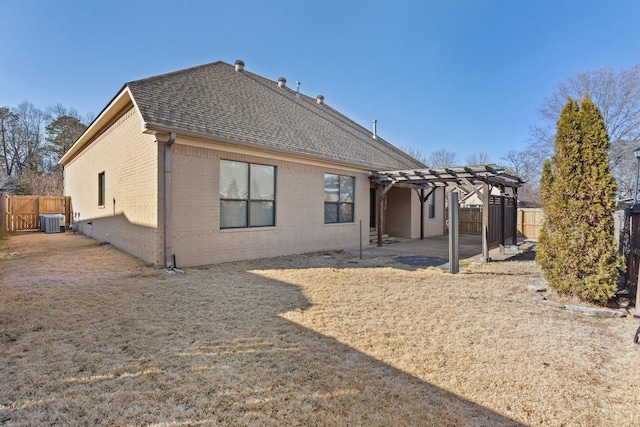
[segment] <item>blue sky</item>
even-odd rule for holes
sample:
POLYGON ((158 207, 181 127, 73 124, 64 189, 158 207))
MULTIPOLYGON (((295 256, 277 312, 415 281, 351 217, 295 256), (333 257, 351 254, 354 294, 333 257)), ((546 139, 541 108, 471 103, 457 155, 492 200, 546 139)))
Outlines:
POLYGON ((67 0, 61 2, 26 0, 0 0, 0 28, 2 32, 0 71, 0 106, 15 107, 25 100, 42 109, 59 103, 84 115, 97 115, 126 82, 219 60, 232 64, 242 58, 247 70, 274 80, 283 75, 291 87, 300 80, 302 92, 310 96, 325 95, 325 102, 369 129, 375 118, 379 135, 397 146, 415 148, 426 155, 441 148, 455 152, 460 160, 473 153, 486 152, 495 163, 509 150, 523 150, 529 137, 529 127, 540 121, 535 110, 559 83, 575 73, 605 67, 628 68, 640 62, 640 1, 507 0, 323 1, 164 1, 111 0, 107 2, 67 0))

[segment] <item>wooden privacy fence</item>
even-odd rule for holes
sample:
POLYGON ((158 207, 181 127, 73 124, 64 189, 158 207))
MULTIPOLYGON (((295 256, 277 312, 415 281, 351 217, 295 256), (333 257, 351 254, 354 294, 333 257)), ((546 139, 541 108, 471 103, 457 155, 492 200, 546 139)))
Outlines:
POLYGON ((476 207, 459 207, 458 213, 459 233, 466 234, 481 234, 482 226, 482 206, 476 207))
POLYGON ((544 217, 542 208, 523 208, 518 210, 517 227, 519 235, 523 236, 530 239, 536 239, 539 237, 543 222, 544 217))
MULTIPOLYGON (((523 208, 517 210, 517 228, 519 236, 534 239, 538 238, 542 226, 543 216, 542 209, 523 208)), ((459 232, 465 234, 481 234, 482 226, 482 218, 483 208, 479 206, 477 207, 463 207, 459 208, 459 232)), ((489 242, 496 242, 499 238, 499 218, 501 206, 498 204, 490 204, 489 242)), ((505 210, 505 236, 510 238, 513 221, 513 214, 512 205, 508 204, 505 210)))
POLYGON ((620 248, 626 262, 627 267, 625 280, 629 286, 631 296, 636 296, 636 312, 638 312, 638 285, 640 262, 640 206, 636 205, 635 207, 626 209, 623 214, 623 219, 620 227, 620 248))
MULTIPOLYGON (((500 197, 491 197, 489 208, 489 234, 487 237, 488 243, 494 243, 500 241, 501 210, 504 212, 503 235, 506 238, 512 237, 513 226, 515 222, 513 205, 514 201, 512 198, 500 197)), ((459 207, 458 214, 459 233, 466 234, 481 234, 483 222, 483 206, 475 207, 459 207)))
POLYGON ((60 214, 64 215, 66 225, 70 224, 70 197, 64 196, 39 196, 35 195, 21 196, 5 194, 0 194, 0 213, 2 225, 0 229, 0 233, 15 231, 40 230, 40 215, 49 214, 60 214))

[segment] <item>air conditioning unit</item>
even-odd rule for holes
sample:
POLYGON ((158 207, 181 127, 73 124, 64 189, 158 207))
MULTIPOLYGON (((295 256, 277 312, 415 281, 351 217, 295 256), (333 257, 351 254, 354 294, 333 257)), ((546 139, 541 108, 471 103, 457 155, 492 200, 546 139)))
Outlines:
POLYGON ((40 215, 41 231, 44 231, 46 233, 59 233, 64 230, 64 215, 58 214, 48 214, 46 215, 40 215))

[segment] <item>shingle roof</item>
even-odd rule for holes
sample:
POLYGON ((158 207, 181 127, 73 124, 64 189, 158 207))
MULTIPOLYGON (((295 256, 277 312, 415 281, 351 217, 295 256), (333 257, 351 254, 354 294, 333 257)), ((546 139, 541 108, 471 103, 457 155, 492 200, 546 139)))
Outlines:
POLYGON ((220 61, 171 73, 134 81, 127 84, 148 128, 162 128, 207 138, 253 145, 259 148, 272 149, 345 163, 373 170, 403 169, 425 167, 419 161, 380 138, 374 139, 371 132, 325 104, 319 105, 315 99, 302 94, 298 97, 293 89, 279 87, 277 83, 247 71, 237 72, 233 66, 220 61))

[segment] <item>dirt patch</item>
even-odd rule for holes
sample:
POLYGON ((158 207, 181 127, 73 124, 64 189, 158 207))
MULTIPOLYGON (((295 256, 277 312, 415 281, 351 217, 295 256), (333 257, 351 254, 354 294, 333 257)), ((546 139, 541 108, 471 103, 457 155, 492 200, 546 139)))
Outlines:
POLYGON ((640 395, 636 389, 640 371, 640 347, 632 342, 638 319, 605 319, 582 316, 546 305, 531 297, 527 288, 530 276, 538 272, 533 261, 524 256, 518 260, 465 266, 459 275, 451 275, 437 268, 420 268, 398 263, 389 257, 360 258, 344 253, 321 253, 187 269, 184 274, 170 275, 112 248, 80 235, 30 233, 14 235, 0 243, 0 425, 74 424, 175 426, 212 424, 239 425, 636 425, 640 417, 640 395))

